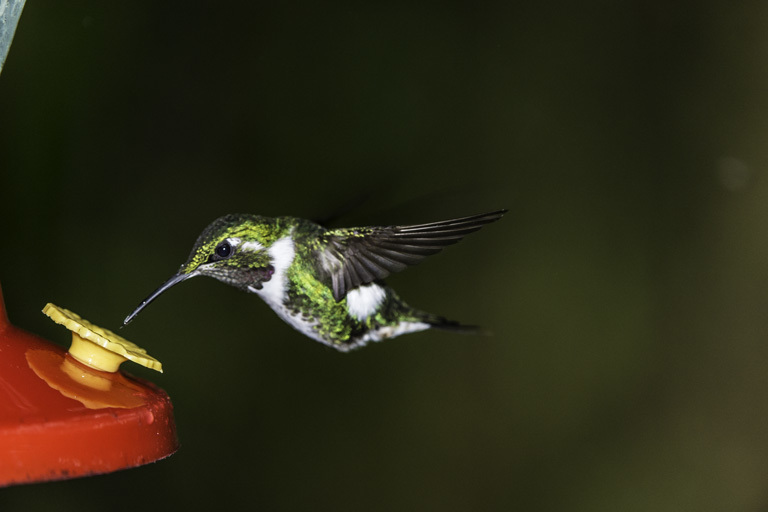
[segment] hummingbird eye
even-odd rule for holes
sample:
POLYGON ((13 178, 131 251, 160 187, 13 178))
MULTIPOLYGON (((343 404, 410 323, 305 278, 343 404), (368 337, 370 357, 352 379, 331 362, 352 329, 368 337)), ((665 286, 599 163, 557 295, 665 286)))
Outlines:
POLYGON ((220 259, 226 259, 232 255, 232 246, 228 241, 224 241, 215 248, 215 252, 216 256, 220 259))

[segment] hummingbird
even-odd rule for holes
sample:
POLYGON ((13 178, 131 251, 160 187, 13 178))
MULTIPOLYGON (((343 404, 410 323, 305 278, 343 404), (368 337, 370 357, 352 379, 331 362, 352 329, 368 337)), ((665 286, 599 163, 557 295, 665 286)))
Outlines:
POLYGON ((248 214, 231 214, 220 217, 207 226, 197 239, 187 260, 172 277, 146 298, 124 321, 125 326, 145 307, 172 286, 197 276, 209 276, 243 291, 258 295, 286 322, 304 335, 343 352, 404 334, 434 328, 447 330, 470 331, 478 329, 409 306, 382 280, 392 273, 418 263, 484 226, 501 218, 507 210, 498 211, 424 224, 328 229, 312 221, 286 216, 273 218, 248 214))

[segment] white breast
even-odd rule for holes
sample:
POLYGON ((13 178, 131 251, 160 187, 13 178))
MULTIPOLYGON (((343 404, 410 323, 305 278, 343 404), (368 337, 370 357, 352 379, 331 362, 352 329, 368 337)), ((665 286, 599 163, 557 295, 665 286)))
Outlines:
MULTIPOLYGON (((299 314, 292 313, 284 305, 287 298, 288 279, 287 272, 295 257, 295 249, 293 240, 289 235, 275 241, 267 250, 269 256, 274 269, 274 273, 269 281, 264 282, 260 290, 249 286, 249 291, 255 293, 261 297, 281 319, 302 333, 316 340, 321 341, 313 327, 318 323, 313 320, 307 321, 299 314)), ((255 246, 251 249, 259 250, 255 246)))
POLYGON ((287 270, 292 263, 295 257, 295 250, 293 240, 290 235, 279 239, 272 244, 267 250, 270 259, 274 268, 274 273, 269 281, 264 282, 261 289, 249 288, 249 291, 256 293, 262 297, 279 314, 278 307, 282 308, 282 305, 286 299, 287 281, 287 270))

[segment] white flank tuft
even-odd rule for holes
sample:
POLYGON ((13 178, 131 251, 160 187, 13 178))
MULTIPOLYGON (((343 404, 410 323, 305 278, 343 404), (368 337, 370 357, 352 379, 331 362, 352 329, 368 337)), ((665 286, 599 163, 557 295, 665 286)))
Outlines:
POLYGON ((354 289, 348 292, 346 296, 347 304, 349 315, 361 321, 363 321, 377 311, 385 297, 386 293, 382 287, 376 284, 368 284, 354 289))

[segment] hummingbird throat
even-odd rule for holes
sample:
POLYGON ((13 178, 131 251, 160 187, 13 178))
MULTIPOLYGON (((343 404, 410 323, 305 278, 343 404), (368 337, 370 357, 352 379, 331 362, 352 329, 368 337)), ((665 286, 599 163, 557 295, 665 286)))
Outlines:
POLYGON ((276 269, 271 264, 263 267, 250 268, 241 272, 242 275, 238 276, 238 281, 242 280, 236 284, 248 291, 254 290, 262 290, 264 283, 270 281, 276 269))

